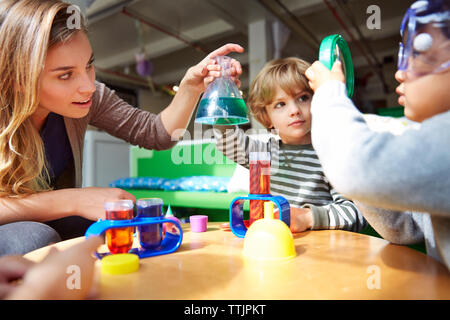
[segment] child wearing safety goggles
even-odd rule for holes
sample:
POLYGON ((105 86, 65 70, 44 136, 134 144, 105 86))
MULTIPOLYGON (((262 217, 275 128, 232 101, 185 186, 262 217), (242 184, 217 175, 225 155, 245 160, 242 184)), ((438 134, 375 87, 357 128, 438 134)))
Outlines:
POLYGON ((387 240, 397 244, 411 244, 425 241, 427 254, 450 267, 450 77, 450 0, 431 0, 414 2, 404 16, 401 28, 402 42, 400 46, 398 68, 395 77, 400 84, 395 91, 399 94, 398 102, 405 107, 405 117, 417 122, 417 126, 409 127, 401 133, 379 132, 372 130, 361 113, 356 108, 346 94, 345 80, 340 63, 335 63, 331 71, 317 61, 306 72, 311 88, 315 91, 312 101, 312 142, 328 179, 338 192, 353 200, 362 211, 364 216, 374 229, 387 240))

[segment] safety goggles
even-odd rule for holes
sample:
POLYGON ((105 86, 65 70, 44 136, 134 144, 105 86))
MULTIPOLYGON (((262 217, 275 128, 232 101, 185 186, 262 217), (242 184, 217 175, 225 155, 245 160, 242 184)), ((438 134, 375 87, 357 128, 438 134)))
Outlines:
POLYGON ((444 71, 450 67, 450 42, 449 38, 450 28, 450 0, 431 0, 429 1, 417 1, 411 5, 404 17, 401 26, 401 31, 402 41, 400 45, 398 59, 398 69, 404 71, 409 71, 419 76, 444 71))

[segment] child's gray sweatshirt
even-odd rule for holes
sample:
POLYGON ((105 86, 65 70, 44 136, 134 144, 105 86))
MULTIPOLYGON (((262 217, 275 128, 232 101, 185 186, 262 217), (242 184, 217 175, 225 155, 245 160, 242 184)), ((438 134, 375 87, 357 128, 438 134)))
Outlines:
POLYGON ((390 242, 401 244, 409 244, 425 240, 427 247, 427 253, 443 263, 450 269, 450 110, 435 116, 399 134, 388 132, 378 132, 370 128, 364 117, 355 107, 346 94, 345 84, 337 81, 329 81, 321 86, 316 92, 312 101, 312 142, 328 179, 337 191, 355 201, 372 227, 390 242))

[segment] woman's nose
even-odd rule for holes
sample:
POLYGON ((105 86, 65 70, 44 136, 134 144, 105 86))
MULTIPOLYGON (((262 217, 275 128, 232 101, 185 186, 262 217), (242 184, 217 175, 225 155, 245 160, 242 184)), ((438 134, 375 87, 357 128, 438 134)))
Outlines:
POLYGON ((81 80, 81 82, 79 86, 79 92, 84 93, 92 93, 96 91, 95 82, 95 74, 93 77, 88 73, 86 73, 84 77, 81 80))

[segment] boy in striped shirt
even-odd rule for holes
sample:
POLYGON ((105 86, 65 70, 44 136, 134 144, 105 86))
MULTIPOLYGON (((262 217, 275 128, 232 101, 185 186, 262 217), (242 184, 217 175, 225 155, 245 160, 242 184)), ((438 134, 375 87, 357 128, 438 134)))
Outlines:
POLYGON ((217 139, 217 148, 230 159, 248 168, 250 152, 271 152, 270 190, 272 195, 281 195, 287 199, 291 208, 291 232, 300 232, 310 229, 342 229, 357 232, 361 231, 366 225, 365 220, 354 203, 340 195, 335 191, 324 174, 319 160, 311 143, 311 115, 310 110, 312 91, 304 74, 310 64, 298 58, 285 58, 268 62, 251 84, 248 102, 253 116, 268 129, 274 130, 280 138, 271 137, 268 142, 251 138, 237 127, 232 129, 228 126, 215 127, 215 135, 217 139))

